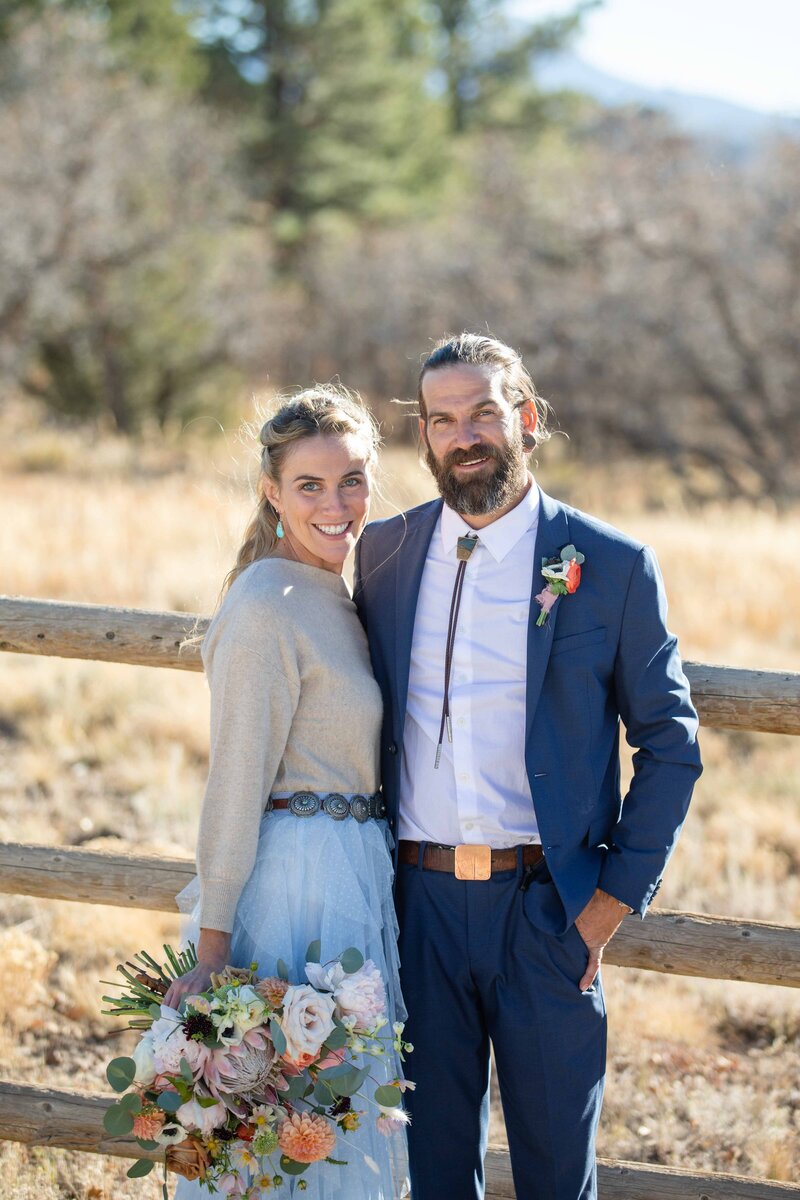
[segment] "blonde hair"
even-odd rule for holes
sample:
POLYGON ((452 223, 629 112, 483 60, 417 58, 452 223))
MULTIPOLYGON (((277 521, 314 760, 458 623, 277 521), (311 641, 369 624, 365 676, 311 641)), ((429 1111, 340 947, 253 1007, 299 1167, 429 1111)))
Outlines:
POLYGON ((329 384, 315 385, 284 401, 263 423, 258 436, 261 446, 260 469, 257 487, 258 505, 248 526, 234 566, 225 577, 221 593, 221 598, 242 571, 252 563, 273 553, 278 545, 277 528, 279 514, 267 498, 265 483, 279 484, 282 466, 290 448, 300 440, 318 435, 338 436, 352 435, 363 439, 368 467, 375 463, 380 443, 380 434, 376 421, 358 394, 343 387, 329 384))

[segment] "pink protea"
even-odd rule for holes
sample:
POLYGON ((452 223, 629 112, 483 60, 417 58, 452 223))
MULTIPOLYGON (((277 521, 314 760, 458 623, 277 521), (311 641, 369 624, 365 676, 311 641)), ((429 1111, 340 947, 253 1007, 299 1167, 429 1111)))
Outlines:
POLYGON ((247 1033, 239 1044, 210 1051, 203 1065, 203 1077, 211 1093, 218 1098, 223 1098, 222 1093, 260 1093, 275 1080, 273 1066, 276 1057, 274 1048, 268 1032, 264 1027, 257 1027, 247 1033))
POLYGON ((282 1123, 279 1132, 279 1147, 282 1152, 297 1162, 310 1163, 323 1160, 331 1154, 336 1144, 336 1131, 331 1122, 319 1115, 305 1112, 293 1114, 282 1123))
POLYGON ((278 1008, 282 1005, 284 997, 290 985, 288 982, 277 977, 266 977, 255 983, 255 991, 273 1008, 278 1008))
POLYGON ((166 1113, 154 1104, 145 1104, 140 1112, 134 1117, 133 1130, 133 1136, 149 1141, 154 1140, 164 1123, 166 1113))

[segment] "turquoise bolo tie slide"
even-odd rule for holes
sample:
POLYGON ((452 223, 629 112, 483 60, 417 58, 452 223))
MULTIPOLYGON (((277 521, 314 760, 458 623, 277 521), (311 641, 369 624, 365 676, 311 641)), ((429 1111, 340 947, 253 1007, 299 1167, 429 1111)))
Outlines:
POLYGON ((457 543, 457 558, 459 562, 467 562, 477 543, 477 535, 472 535, 459 537, 457 543))

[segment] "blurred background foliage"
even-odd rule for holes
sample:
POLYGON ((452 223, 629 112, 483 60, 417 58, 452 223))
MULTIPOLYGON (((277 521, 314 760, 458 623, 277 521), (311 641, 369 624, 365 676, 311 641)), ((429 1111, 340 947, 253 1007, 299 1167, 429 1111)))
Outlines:
POLYGON ((574 92, 545 92, 536 85, 541 56, 567 45, 595 1, 577 3, 570 15, 533 24, 509 21, 498 0, 3 0, 0 18, 0 406, 24 399, 58 419, 131 434, 182 429, 198 414, 225 421, 251 389, 290 387, 337 375, 372 401, 392 438, 410 439, 411 426, 388 401, 412 395, 420 353, 443 331, 487 328, 520 349, 581 458, 631 456, 667 465, 689 497, 769 496, 786 503, 800 495, 800 362, 796 335, 800 305, 800 144, 778 137, 741 156, 697 141, 651 109, 604 107, 574 92))

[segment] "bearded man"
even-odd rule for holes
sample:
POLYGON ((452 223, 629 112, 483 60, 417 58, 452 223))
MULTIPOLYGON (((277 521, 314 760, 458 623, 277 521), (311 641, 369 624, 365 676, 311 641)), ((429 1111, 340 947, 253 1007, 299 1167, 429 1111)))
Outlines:
POLYGON ((403 993, 411 1016, 405 1034, 414 1043, 410 1141, 413 1200, 481 1200, 488 1126, 490 1044, 494 1049, 517 1200, 589 1200, 596 1197, 595 1141, 605 1074, 606 1012, 599 970, 602 953, 626 913, 645 915, 676 842, 700 768, 696 719, 674 637, 667 631, 664 589, 653 551, 603 523, 545 495, 528 469, 528 455, 545 436, 544 407, 517 352, 493 338, 464 334, 441 341, 423 363, 418 392, 420 437, 442 499, 367 527, 358 550, 355 592, 384 701, 383 785, 397 850, 397 896, 403 993), (631 786, 621 798, 618 741, 620 720, 636 753, 631 786))

